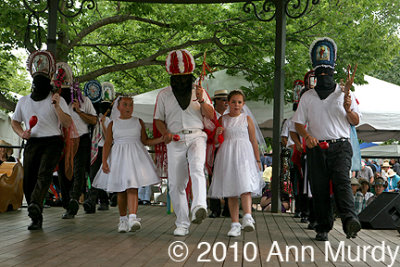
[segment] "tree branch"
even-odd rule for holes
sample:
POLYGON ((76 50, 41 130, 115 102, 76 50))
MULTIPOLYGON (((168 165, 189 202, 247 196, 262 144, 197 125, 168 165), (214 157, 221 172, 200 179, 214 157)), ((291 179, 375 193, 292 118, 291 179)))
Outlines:
POLYGON ((129 15, 116 15, 118 16, 109 17, 98 21, 94 23, 88 27, 84 29, 72 40, 71 41, 68 46, 69 50, 73 48, 75 46, 86 36, 92 32, 99 28, 110 24, 119 23, 126 21, 133 20, 139 21, 155 25, 160 27, 169 28, 171 24, 167 24, 152 20, 129 15))
POLYGON ((116 64, 112 66, 108 66, 88 73, 77 77, 76 78, 79 82, 83 82, 91 80, 96 78, 102 75, 113 72, 122 71, 143 66, 158 65, 163 66, 166 62, 155 59, 160 56, 165 54, 170 51, 180 49, 186 48, 190 46, 211 43, 216 43, 218 40, 218 38, 215 37, 207 39, 192 41, 190 40, 182 44, 175 46, 158 50, 155 54, 151 55, 146 58, 131 62, 127 63, 120 64, 116 64))

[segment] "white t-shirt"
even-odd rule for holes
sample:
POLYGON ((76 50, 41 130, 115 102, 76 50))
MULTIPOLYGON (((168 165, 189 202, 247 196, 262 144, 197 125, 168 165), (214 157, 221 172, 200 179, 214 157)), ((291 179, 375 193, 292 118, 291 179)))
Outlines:
MULTIPOLYGON (((51 93, 44 99, 40 101, 34 101, 30 96, 32 95, 23 96, 18 102, 14 113, 11 119, 20 122, 24 122, 26 130, 29 128, 29 120, 33 115, 37 116, 38 120, 37 124, 32 128, 31 133, 31 137, 44 137, 57 136, 61 135, 61 125, 58 118, 53 104, 52 103, 52 95, 51 93)), ((64 99, 60 98, 59 105, 63 112, 70 115, 70 112, 66 103, 64 99)))
MULTIPOLYGON (((188 107, 184 110, 180 107, 172 91, 172 87, 168 87, 159 92, 157 97, 156 108, 154 119, 160 120, 165 122, 168 129, 171 133, 177 133, 183 130, 200 129, 202 130, 204 128, 203 123, 203 117, 201 113, 201 105, 196 99, 195 89, 192 90, 192 95, 191 102, 188 107)), ((203 98, 206 103, 211 105, 211 102, 205 91, 203 91, 203 98)))
MULTIPOLYGON (((72 101, 69 105, 69 109, 71 114, 72 121, 73 120, 79 135, 80 136, 89 133, 89 125, 85 122, 83 120, 74 110, 73 112, 72 101)), ((80 103, 80 110, 85 113, 95 116, 97 116, 96 111, 93 106, 92 102, 85 96, 82 96, 83 103, 80 103)))
MULTIPOLYGON (((343 106, 344 100, 344 93, 338 84, 335 91, 329 95, 326 99, 322 100, 319 97, 317 93, 314 89, 306 91, 302 97, 297 110, 294 115, 292 120, 296 123, 307 125, 307 131, 314 137, 319 140, 329 140, 343 138, 350 138, 350 124, 347 119, 345 110, 343 106)), ((354 94, 350 92, 352 101, 351 106, 351 110, 357 113, 361 118, 361 114, 357 105, 354 94)))

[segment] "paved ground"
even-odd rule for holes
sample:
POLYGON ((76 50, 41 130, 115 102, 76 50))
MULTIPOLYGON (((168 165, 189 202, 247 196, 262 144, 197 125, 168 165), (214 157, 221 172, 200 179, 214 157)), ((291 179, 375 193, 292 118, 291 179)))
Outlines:
POLYGON ((54 207, 45 209, 43 231, 30 232, 26 229, 29 223, 26 207, 14 212, 0 213, 0 267, 9 266, 170 266, 325 266, 391 266, 390 254, 394 255, 395 261, 392 266, 400 266, 399 233, 391 230, 362 230, 356 239, 346 240, 341 230, 341 221, 336 220, 334 229, 330 232, 330 242, 318 242, 313 240, 315 232, 304 229, 306 225, 301 223, 289 214, 276 214, 255 212, 256 232, 244 233, 239 238, 228 238, 226 234, 230 227, 230 218, 207 219, 200 225, 192 225, 189 236, 177 238, 172 235, 175 217, 166 213, 166 208, 157 206, 139 206, 139 214, 142 219, 143 228, 139 232, 121 234, 117 232, 118 212, 116 208, 94 214, 86 215, 81 208, 74 220, 60 220, 63 209, 54 207), (187 257, 181 262, 173 262, 168 252, 183 256, 186 251, 183 245, 187 245, 187 257), (176 247, 172 249, 172 244, 177 241, 183 242, 176 247), (286 246, 292 246, 289 250, 286 246))

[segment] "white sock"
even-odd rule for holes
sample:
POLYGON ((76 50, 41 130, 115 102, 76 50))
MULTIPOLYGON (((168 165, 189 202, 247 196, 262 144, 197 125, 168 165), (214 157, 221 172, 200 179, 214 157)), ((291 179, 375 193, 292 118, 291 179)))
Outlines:
POLYGON ((231 228, 233 228, 235 226, 241 227, 241 224, 238 222, 233 222, 235 223, 231 223, 231 228))
POLYGON ((123 221, 128 219, 128 217, 126 216, 120 216, 120 221, 123 221))
POLYGON ((250 213, 246 213, 243 217, 243 218, 248 219, 253 219, 251 214, 250 213))
POLYGON ((136 214, 129 214, 129 219, 133 218, 134 219, 138 218, 137 217, 136 214))

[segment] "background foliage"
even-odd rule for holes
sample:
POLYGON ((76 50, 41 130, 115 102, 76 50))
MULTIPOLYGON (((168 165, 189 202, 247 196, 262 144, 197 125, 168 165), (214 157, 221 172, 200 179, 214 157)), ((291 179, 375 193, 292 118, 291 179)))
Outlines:
MULTIPOLYGON (((72 66, 75 76, 82 84, 89 80, 109 81, 114 84, 117 91, 124 92, 140 93, 165 86, 170 82, 164 67, 164 60, 169 50, 185 48, 191 51, 195 57, 197 65, 201 65, 203 52, 207 50, 207 62, 212 68, 227 69, 232 75, 242 71, 252 86, 245 90, 249 98, 268 100, 273 98, 274 59, 275 39, 275 22, 260 22, 253 15, 243 12, 243 4, 177 5, 143 4, 118 1, 98 0, 96 10, 84 9, 84 13, 72 19, 59 17, 57 35, 57 60, 67 62, 72 66)), ((345 78, 346 65, 358 63, 356 83, 363 83, 363 74, 368 74, 400 85, 399 68, 400 59, 399 50, 400 1, 374 0, 350 0, 344 1, 320 0, 320 4, 316 6, 301 19, 287 19, 287 32, 285 78, 286 100, 290 99, 293 80, 303 79, 304 75, 311 67, 308 50, 311 43, 317 37, 328 36, 334 39, 338 47, 337 69, 336 79, 345 78)), ((27 28, 27 10, 19 0, 7 0, 0 3, 0 42, 2 49, 0 56, 0 87, 23 94, 30 92, 29 81, 21 70, 25 67, 12 54, 13 49, 25 47, 30 53, 36 49, 32 33, 30 42, 23 44, 27 28)), ((41 42, 46 44, 47 14, 43 14, 41 21, 41 42)), ((33 33, 33 23, 29 32, 33 33)), ((201 68, 196 68, 197 76, 201 68)))

